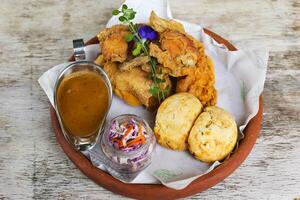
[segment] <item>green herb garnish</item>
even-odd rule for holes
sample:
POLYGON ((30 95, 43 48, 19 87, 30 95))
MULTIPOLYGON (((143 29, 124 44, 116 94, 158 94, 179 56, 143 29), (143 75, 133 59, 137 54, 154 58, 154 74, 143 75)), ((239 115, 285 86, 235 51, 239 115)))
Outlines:
MULTIPOLYGON (((132 8, 128 8, 128 6, 124 4, 123 4, 120 10, 113 10, 111 14, 115 16, 120 15, 118 19, 121 22, 128 25, 131 33, 125 36, 125 38, 124 38, 126 42, 130 42, 134 41, 136 45, 135 46, 135 47, 132 51, 133 56, 138 56, 141 54, 143 54, 149 57, 149 63, 151 67, 151 72, 148 77, 149 79, 153 81, 153 83, 150 88, 149 92, 158 99, 159 103, 161 103, 166 97, 170 90, 170 86, 165 87, 167 88, 162 88, 161 83, 165 83, 165 79, 161 78, 161 69, 159 74, 158 75, 157 68, 157 62, 156 58, 150 56, 149 52, 149 48, 148 45, 150 41, 148 37, 143 37, 139 34, 140 32, 140 28, 138 31, 137 25, 132 22, 132 21, 135 17, 136 13, 132 8)), ((155 33, 150 32, 151 36, 151 37, 155 36, 156 32, 153 30, 155 33)), ((149 31, 149 27, 143 27, 146 28, 148 32, 149 31)))

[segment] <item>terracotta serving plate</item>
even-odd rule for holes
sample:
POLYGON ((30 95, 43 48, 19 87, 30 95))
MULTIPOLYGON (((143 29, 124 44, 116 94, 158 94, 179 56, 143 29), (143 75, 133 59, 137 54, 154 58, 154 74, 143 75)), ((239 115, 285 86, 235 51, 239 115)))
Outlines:
MULTIPOLYGON (((259 106, 259 110, 257 114, 249 123, 245 130, 245 138, 240 142, 239 147, 231 156, 228 160, 224 161, 222 165, 218 166, 217 168, 193 181, 189 186, 181 190, 177 190, 171 189, 159 184, 125 184, 114 178, 107 173, 93 166, 91 162, 82 154, 74 149, 65 139, 61 130, 54 108, 51 106, 50 110, 52 123, 57 140, 65 153, 74 164, 88 177, 101 186, 115 193, 137 199, 174 199, 186 197, 203 191, 211 187, 220 182, 232 173, 236 169, 237 169, 250 153, 259 135, 262 121, 263 105, 262 97, 260 97, 259 106)), ((218 42, 225 45, 231 51, 237 50, 234 46, 224 39, 216 34, 206 29, 204 31, 218 42)), ((99 43, 98 39, 94 37, 87 42, 86 45, 99 43)), ((73 55, 68 61, 74 61, 73 55)))

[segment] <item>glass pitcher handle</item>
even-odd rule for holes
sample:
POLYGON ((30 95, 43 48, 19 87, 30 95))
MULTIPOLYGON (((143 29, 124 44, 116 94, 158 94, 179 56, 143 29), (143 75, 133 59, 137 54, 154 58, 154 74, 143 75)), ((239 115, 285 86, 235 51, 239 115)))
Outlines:
POLYGON ((84 47, 84 40, 82 39, 75 39, 77 40, 73 40, 73 45, 74 55, 75 61, 84 60, 85 60, 86 57, 84 47))

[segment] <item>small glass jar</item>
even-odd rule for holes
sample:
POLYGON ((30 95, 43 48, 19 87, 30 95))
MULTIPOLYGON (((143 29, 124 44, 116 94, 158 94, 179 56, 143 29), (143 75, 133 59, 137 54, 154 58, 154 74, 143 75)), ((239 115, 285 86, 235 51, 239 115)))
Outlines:
POLYGON ((137 175, 151 163, 151 155, 155 147, 156 142, 155 137, 152 130, 149 126, 147 122, 141 118, 135 115, 127 114, 129 115, 121 115, 111 120, 107 125, 102 136, 101 141, 101 146, 103 153, 108 159, 106 164, 110 173, 118 174, 122 175, 122 179, 126 182, 133 180, 137 175), (140 143, 133 143, 140 140, 140 143), (144 141, 141 135, 144 135, 144 141), (127 142, 125 139, 127 135, 127 142))

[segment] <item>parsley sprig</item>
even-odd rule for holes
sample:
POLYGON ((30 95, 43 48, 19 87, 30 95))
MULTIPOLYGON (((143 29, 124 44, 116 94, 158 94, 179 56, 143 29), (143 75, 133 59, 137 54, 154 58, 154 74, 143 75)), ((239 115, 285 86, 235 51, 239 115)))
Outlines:
POLYGON ((148 40, 143 38, 139 35, 137 25, 132 22, 132 21, 135 17, 136 13, 132 8, 128 8, 128 6, 124 4, 123 4, 120 10, 116 10, 118 9, 112 11, 112 15, 116 15, 114 16, 120 15, 118 19, 119 19, 119 21, 125 24, 128 24, 129 29, 131 33, 127 35, 126 35, 124 39, 128 42, 134 41, 136 43, 135 47, 132 52, 133 56, 138 56, 143 53, 145 55, 149 57, 149 63, 151 67, 151 72, 148 77, 149 77, 149 79, 153 81, 153 83, 148 91, 159 100, 159 104, 165 99, 167 94, 169 93, 170 89, 169 84, 166 88, 162 88, 162 83, 165 83, 165 78, 164 80, 161 70, 158 74, 157 64, 157 60, 153 57, 150 56, 148 44, 150 44, 148 40))

